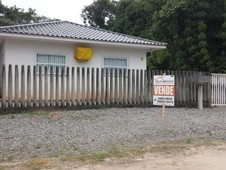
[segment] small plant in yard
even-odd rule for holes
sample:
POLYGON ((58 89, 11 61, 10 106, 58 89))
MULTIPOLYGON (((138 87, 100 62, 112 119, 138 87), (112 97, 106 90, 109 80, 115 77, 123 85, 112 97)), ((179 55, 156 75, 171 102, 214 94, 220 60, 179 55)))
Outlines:
POLYGON ((192 143, 193 139, 192 137, 188 137, 186 140, 187 143, 190 144, 192 143))

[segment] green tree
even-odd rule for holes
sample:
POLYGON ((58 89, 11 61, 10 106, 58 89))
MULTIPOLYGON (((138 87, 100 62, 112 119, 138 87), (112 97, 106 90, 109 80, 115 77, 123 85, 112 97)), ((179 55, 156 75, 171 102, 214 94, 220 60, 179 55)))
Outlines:
POLYGON ((81 18, 82 16, 84 24, 88 24, 92 26, 102 28, 109 29, 111 24, 114 20, 115 19, 116 7, 116 1, 112 0, 96 0, 90 5, 85 7, 82 11, 81 18))

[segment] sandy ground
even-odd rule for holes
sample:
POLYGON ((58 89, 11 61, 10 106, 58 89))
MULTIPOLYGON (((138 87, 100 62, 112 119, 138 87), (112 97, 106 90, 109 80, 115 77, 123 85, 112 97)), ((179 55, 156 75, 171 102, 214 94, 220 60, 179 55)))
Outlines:
POLYGON ((88 165, 74 169, 79 170, 157 170, 213 170, 221 170, 226 169, 226 144, 218 146, 208 146, 195 148, 193 147, 189 148, 189 149, 179 153, 174 152, 164 153, 145 154, 143 158, 137 158, 137 159, 119 163, 118 161, 114 162, 108 160, 104 163, 100 165, 88 165))
POLYGON ((136 156, 133 158, 106 158, 105 161, 97 164, 82 163, 75 160, 64 160, 57 158, 53 158, 41 159, 37 160, 31 164, 31 161, 14 163, 0 163, 0 169, 3 170, 40 170, 48 169, 57 170, 222 170, 226 169, 226 143, 220 143, 215 144, 197 146, 191 145, 183 149, 179 149, 175 148, 150 153, 146 153, 142 155, 136 156))

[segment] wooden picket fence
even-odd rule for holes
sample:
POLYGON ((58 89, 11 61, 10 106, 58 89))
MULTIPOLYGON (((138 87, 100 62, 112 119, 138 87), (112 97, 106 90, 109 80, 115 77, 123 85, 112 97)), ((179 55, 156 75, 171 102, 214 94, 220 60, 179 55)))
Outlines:
MULTIPOLYGON (((59 67, 49 67, 23 66, 3 65, 1 70, 0 83, 0 108, 24 108, 39 107, 72 106, 74 107, 88 105, 88 106, 101 105, 109 106, 114 105, 129 105, 140 106, 145 105, 152 106, 152 91, 153 75, 162 75, 164 72, 167 75, 175 75, 175 100, 176 106, 193 106, 197 105, 197 84, 189 81, 186 78, 199 73, 194 71, 153 70, 138 70, 132 69, 124 70, 120 69, 116 70, 111 69, 87 68, 78 68, 70 67, 65 68, 59 67)), ((206 83, 204 86, 204 102, 207 106, 211 104, 211 84, 206 83)))

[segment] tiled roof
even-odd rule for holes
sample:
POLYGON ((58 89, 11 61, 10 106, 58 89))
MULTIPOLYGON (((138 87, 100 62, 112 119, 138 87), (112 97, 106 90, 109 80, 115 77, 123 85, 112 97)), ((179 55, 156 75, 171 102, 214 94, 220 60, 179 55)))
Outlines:
POLYGON ((166 43, 159 42, 146 39, 132 36, 118 33, 93 27, 86 26, 66 21, 52 21, 54 22, 50 22, 31 24, 18 25, 10 26, 4 26, 0 27, 0 34, 3 33, 15 34, 26 35, 38 36, 53 37, 62 38, 79 39, 83 40, 100 41, 108 42, 123 43, 137 44, 146 45, 163 46, 166 46, 166 43))

